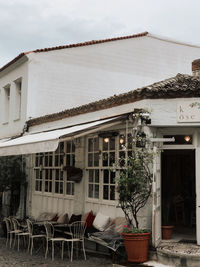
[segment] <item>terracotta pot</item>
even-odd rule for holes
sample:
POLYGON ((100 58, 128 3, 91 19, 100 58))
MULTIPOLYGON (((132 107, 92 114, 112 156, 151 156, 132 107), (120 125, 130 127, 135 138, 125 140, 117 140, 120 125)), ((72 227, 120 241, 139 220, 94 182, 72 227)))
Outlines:
POLYGON ((170 225, 171 226, 162 226, 162 239, 168 240, 166 239, 171 239, 172 235, 172 233, 174 226, 170 225))
POLYGON ((150 233, 144 233, 132 234, 122 233, 123 238, 129 263, 130 262, 136 262, 141 263, 147 261, 148 257, 148 253, 150 234, 152 233, 148 232, 150 233))

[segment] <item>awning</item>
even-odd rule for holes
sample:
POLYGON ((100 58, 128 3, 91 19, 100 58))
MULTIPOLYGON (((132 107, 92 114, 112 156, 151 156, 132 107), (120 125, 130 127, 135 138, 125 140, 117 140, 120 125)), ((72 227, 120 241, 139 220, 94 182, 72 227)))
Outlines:
POLYGON ((106 128, 114 124, 118 124, 120 121, 115 118, 110 119, 102 120, 74 126, 62 129, 55 130, 31 134, 31 133, 25 135, 17 138, 0 140, 0 156, 18 155, 25 154, 31 154, 35 153, 55 151, 57 148, 61 137, 67 137, 64 139, 71 139, 72 136, 77 137, 88 134, 88 133, 96 131, 97 129, 101 129, 106 128))

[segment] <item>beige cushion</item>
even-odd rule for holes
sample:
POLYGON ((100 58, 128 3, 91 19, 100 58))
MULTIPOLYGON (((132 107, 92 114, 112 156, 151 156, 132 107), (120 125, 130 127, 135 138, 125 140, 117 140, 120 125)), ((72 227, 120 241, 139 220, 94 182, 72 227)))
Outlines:
POLYGON ((115 232, 122 233, 123 231, 123 226, 128 224, 127 223, 127 222, 125 217, 116 217, 114 221, 115 222, 115 226, 114 230, 115 232))
POLYGON ((58 223, 65 224, 69 222, 69 218, 67 213, 63 214, 62 214, 58 217, 57 222, 58 223))
POLYGON ((85 213, 84 213, 81 218, 81 220, 83 223, 84 226, 86 221, 86 220, 88 216, 89 212, 85 213))
POLYGON ((101 231, 104 231, 107 226, 109 222, 109 216, 105 215, 100 212, 98 212, 93 222, 93 226, 97 229, 101 231))

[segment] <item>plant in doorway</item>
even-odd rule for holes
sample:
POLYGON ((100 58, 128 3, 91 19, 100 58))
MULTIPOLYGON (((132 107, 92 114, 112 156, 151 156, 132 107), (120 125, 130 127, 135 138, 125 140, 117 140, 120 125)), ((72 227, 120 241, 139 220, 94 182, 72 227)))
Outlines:
POLYGON ((171 224, 170 223, 170 219, 169 221, 170 216, 170 212, 171 200, 170 198, 163 198, 162 201, 162 239, 169 240, 167 239, 171 239, 174 226, 171 224))
POLYGON ((125 148, 125 157, 119 159, 120 168, 120 172, 117 186, 117 190, 119 195, 119 204, 126 217, 128 224, 124 226, 123 232, 122 234, 129 262, 143 262, 147 261, 148 256, 149 238, 150 240, 151 231, 147 229, 140 229, 139 226, 138 213, 146 204, 151 194, 152 184, 152 171, 153 153, 150 149, 146 147, 138 148, 136 146, 137 138, 132 137, 132 149, 127 151, 126 145, 125 148))

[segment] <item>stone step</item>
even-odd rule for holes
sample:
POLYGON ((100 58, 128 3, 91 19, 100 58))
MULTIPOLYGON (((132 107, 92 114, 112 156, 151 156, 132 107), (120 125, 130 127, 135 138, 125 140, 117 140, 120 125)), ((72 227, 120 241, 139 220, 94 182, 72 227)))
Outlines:
POLYGON ((170 266, 176 267, 200 267, 200 246, 197 245, 193 243, 187 242, 189 243, 173 242, 162 242, 157 249, 157 261, 170 266))

